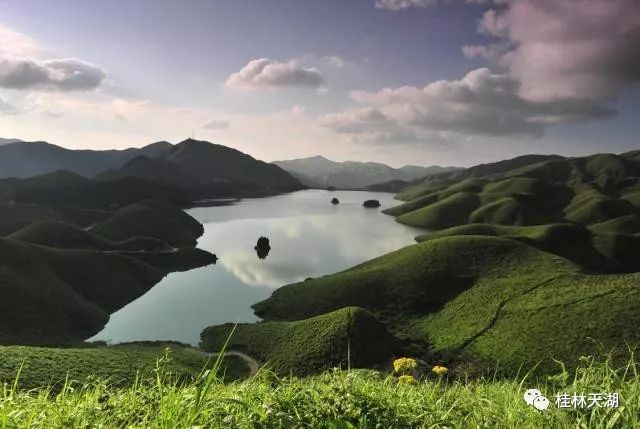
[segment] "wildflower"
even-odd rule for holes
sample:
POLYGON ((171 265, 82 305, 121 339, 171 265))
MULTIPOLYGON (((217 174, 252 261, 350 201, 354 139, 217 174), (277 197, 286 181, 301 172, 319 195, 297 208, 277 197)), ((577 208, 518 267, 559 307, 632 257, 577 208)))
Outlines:
POLYGON ((416 379, 413 376, 409 375, 403 375, 399 377, 398 380, 399 383, 413 385, 418 383, 416 379))
POLYGON ((409 358, 400 358, 395 360, 393 364, 395 372, 403 374, 409 372, 418 367, 416 360, 415 359, 409 358))
POLYGON ((447 374, 448 373, 448 369, 446 367, 437 365, 432 368, 432 372, 436 374, 439 377, 441 377, 447 374))

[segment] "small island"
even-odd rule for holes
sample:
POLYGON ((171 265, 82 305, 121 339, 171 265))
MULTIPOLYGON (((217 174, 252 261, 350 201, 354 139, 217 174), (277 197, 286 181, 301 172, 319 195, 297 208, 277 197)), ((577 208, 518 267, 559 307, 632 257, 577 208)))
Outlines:
POLYGON ((377 208, 381 206, 380 202, 377 200, 373 200, 367 200, 363 203, 363 207, 368 208, 377 208))

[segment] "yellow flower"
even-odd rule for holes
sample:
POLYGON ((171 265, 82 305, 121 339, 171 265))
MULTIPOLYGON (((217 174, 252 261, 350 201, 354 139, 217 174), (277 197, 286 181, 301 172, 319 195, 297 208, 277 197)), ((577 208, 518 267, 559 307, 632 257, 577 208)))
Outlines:
POLYGON ((409 384, 411 385, 416 384, 418 383, 416 379, 413 376, 409 375, 403 375, 398 378, 398 382, 404 384, 409 384))
POLYGON ((418 367, 417 363, 415 359, 409 358, 399 358, 394 361, 393 365, 395 373, 404 373, 409 372, 418 367))
POLYGON ((437 365, 432 368, 432 372, 436 374, 437 376, 441 377, 447 374, 448 373, 448 369, 446 367, 437 365))

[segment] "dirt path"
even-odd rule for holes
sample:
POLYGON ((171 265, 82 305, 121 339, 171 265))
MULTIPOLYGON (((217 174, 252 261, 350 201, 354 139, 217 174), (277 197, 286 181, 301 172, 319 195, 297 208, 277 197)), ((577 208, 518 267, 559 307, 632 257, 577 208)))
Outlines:
MULTIPOLYGON (((248 355, 244 353, 236 351, 229 351, 224 354, 230 356, 235 356, 240 358, 246 363, 249 368, 249 376, 252 376, 256 374, 261 366, 260 362, 248 355)), ((212 358, 217 358, 221 353, 207 353, 208 356, 212 358)))

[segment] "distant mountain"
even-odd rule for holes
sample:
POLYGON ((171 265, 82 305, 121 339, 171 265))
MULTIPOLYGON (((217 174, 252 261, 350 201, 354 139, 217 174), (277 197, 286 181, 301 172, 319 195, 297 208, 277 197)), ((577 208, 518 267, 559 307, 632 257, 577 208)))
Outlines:
POLYGON ((22 140, 16 139, 12 139, 0 138, 0 145, 2 145, 14 143, 18 143, 22 142, 22 140))
POLYGON ((312 183, 318 184, 322 187, 351 188, 364 188, 371 185, 394 181, 404 181, 408 182, 434 174, 457 170, 459 168, 434 166, 429 167, 407 166, 397 169, 381 163, 369 162, 356 162, 352 161, 342 162, 331 161, 321 156, 313 156, 315 157, 273 162, 277 165, 297 176, 304 183, 306 178, 308 187, 312 183))
POLYGON ((157 157, 166 155, 174 146, 167 142, 159 142, 140 148, 133 148, 122 150, 107 150, 103 151, 91 150, 72 150, 44 142, 13 142, 9 141, 0 145, 0 178, 14 177, 23 178, 40 175, 60 170, 67 170, 88 177, 92 177, 107 170, 120 167, 137 156, 157 157))
POLYGON ((183 189, 189 191, 193 198, 205 198, 223 195, 264 195, 303 189, 301 182, 286 171, 275 165, 266 163, 234 149, 204 141, 188 139, 172 147, 166 155, 153 158, 141 156, 134 158, 121 168, 110 170, 97 176, 96 180, 105 181, 119 180, 126 177, 133 177, 176 189, 183 189))

